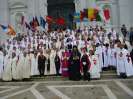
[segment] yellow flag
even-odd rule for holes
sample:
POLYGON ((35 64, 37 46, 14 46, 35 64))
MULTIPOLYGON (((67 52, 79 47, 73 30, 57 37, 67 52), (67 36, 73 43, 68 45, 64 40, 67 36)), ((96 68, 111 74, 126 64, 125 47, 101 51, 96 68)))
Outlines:
POLYGON ((94 8, 88 8, 88 16, 89 20, 90 20, 94 19, 95 15, 94 16, 95 11, 94 8))

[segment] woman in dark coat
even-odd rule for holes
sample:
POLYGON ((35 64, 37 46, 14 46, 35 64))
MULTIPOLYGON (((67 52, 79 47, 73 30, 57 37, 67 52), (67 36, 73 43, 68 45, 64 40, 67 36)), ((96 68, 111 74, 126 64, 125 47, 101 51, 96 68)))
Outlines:
POLYGON ((81 55, 79 51, 78 50, 77 46, 73 46, 73 48, 69 61, 70 61, 69 72, 69 79, 71 80, 75 80, 76 81, 81 79, 80 68, 80 59, 81 55))

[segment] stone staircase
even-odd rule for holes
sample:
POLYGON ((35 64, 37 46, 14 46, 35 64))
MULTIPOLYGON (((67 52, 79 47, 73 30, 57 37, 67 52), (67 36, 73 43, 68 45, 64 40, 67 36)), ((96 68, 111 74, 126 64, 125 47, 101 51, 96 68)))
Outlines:
MULTIPOLYGON (((52 75, 54 76, 45 76, 39 77, 41 76, 35 76, 31 77, 31 81, 69 81, 69 79, 67 78, 61 77, 63 76, 58 76, 52 75)), ((118 78, 117 74, 115 70, 107 70, 109 71, 105 71, 101 72, 101 79, 99 80, 105 80, 108 79, 106 80, 111 79, 118 79, 118 78)))
POLYGON ((101 74, 101 79, 118 79, 119 77, 118 78, 117 74, 115 70, 108 70, 106 71, 102 71, 101 74))
POLYGON ((70 79, 66 78, 65 78, 61 76, 57 76, 53 75, 54 76, 45 76, 39 77, 41 76, 35 76, 31 77, 31 80, 34 81, 68 81, 70 79))

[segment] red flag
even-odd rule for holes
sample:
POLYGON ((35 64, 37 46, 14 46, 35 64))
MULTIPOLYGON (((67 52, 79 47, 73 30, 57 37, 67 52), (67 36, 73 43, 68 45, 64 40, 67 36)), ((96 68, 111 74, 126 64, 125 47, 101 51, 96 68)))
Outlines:
POLYGON ((84 18, 84 12, 82 11, 80 11, 80 20, 82 21, 84 18))
POLYGON ((104 11, 104 15, 106 20, 109 20, 110 18, 110 13, 109 8, 105 8, 104 11))
POLYGON ((46 16, 46 20, 48 23, 52 23, 53 22, 53 18, 50 16, 46 16))
POLYGON ((65 23, 65 19, 63 18, 58 18, 56 21, 57 24, 60 25, 64 25, 65 23))

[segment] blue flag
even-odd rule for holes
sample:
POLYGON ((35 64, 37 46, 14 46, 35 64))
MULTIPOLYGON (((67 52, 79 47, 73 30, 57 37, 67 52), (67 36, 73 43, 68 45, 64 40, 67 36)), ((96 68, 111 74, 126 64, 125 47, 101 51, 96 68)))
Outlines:
POLYGON ((8 32, 8 26, 5 26, 0 24, 0 26, 4 32, 8 32))
POLYGON ((45 26, 46 22, 43 17, 40 17, 40 24, 45 30, 45 26))

